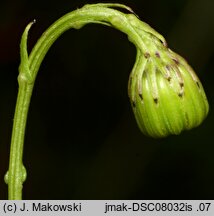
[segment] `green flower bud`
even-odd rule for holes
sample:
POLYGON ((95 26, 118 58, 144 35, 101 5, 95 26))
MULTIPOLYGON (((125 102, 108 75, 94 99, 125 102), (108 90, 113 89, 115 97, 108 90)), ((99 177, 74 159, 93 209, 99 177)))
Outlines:
POLYGON ((166 44, 162 42, 155 36, 148 33, 143 35, 145 43, 149 52, 138 51, 136 62, 129 79, 129 95, 134 113, 138 124, 142 132, 145 134, 156 138, 161 137, 165 137, 171 134, 180 134, 182 130, 187 130, 196 127, 204 120, 208 113, 209 107, 207 99, 201 83, 193 70, 183 58, 169 49, 166 44))

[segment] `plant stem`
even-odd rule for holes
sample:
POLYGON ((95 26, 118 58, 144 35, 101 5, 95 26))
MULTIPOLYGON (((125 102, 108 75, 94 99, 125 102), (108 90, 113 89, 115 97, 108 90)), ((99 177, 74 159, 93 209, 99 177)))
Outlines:
POLYGON ((29 107, 33 86, 26 83, 25 81, 19 80, 19 89, 15 112, 13 129, 12 134, 11 145, 10 156, 9 171, 6 178, 7 178, 8 184, 8 198, 12 200, 18 200, 22 199, 22 185, 26 178, 26 171, 24 167, 22 162, 23 150, 26 122, 27 120, 27 115, 29 107))
POLYGON ((11 147, 9 169, 5 177, 5 181, 8 183, 9 199, 22 199, 22 186, 26 176, 26 172, 22 162, 23 151, 25 131, 28 111, 34 83, 40 66, 46 54, 53 43, 62 33, 71 28, 79 29, 86 24, 91 23, 96 23, 111 26, 127 34, 130 41, 134 43, 138 51, 145 54, 148 51, 143 41, 145 32, 151 32, 159 37, 158 33, 157 33, 142 22, 132 14, 125 14, 117 10, 108 7, 119 7, 125 9, 132 13, 131 9, 126 6, 118 4, 96 4, 94 5, 87 5, 80 9, 78 9, 63 16, 53 24, 45 31, 32 50, 32 51, 28 59, 27 50, 27 41, 28 31, 31 27, 32 23, 27 26, 21 40, 21 59, 19 79, 19 89, 15 112, 11 143, 11 147))

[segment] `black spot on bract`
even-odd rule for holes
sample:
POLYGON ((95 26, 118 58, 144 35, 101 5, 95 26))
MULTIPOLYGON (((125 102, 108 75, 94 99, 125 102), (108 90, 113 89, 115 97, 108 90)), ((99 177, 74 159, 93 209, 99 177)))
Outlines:
POLYGON ((143 98, 142 94, 139 94, 140 99, 143 100, 143 98))
POLYGON ((178 93, 178 96, 182 98, 183 96, 183 92, 179 92, 181 93, 178 93))
POLYGON ((151 55, 147 52, 144 53, 145 58, 149 58, 150 56, 151 55))
POLYGON ((178 65, 180 64, 179 60, 175 58, 171 59, 178 65))
POLYGON ((158 104, 158 98, 154 98, 155 105, 156 104, 158 104))
POLYGON ((198 81, 196 81, 196 83, 198 87, 199 89, 200 87, 200 85, 198 81))
POLYGON ((157 50, 155 53, 156 58, 157 57, 160 58, 160 54, 157 50))
POLYGON ((171 81, 171 77, 169 75, 167 78, 168 82, 170 82, 171 81))
POLYGON ((171 67, 168 65, 166 65, 166 68, 169 72, 171 67))
POLYGON ((179 84, 182 89, 184 87, 184 83, 182 82, 179 83, 179 84))

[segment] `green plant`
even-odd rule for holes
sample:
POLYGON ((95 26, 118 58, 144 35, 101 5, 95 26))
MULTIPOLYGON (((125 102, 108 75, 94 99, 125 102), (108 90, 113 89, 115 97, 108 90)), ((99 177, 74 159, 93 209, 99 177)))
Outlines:
POLYGON ((147 24, 139 20, 132 10, 127 6, 119 4, 94 4, 90 5, 86 5, 80 9, 76 10, 65 15, 58 20, 45 31, 34 47, 29 56, 27 50, 27 42, 28 32, 32 25, 36 21, 31 22, 26 28, 22 36, 20 45, 21 61, 18 79, 19 88, 13 126, 10 155, 9 169, 5 176, 5 181, 8 185, 9 199, 22 199, 22 187, 27 175, 22 161, 25 130, 29 106, 35 80, 40 66, 47 52, 56 39, 64 32, 71 28, 79 29, 89 23, 97 23, 113 27, 127 34, 130 41, 136 46, 137 52, 136 61, 130 76, 129 83, 129 95, 134 113, 138 124, 141 130, 147 135, 154 137, 164 137, 170 134, 178 134, 183 130, 192 128, 200 124, 207 115, 209 107, 203 88, 199 80, 193 71, 184 59, 169 49, 164 38, 147 24), (125 9, 130 13, 126 14, 121 12, 114 8, 120 8, 125 9))

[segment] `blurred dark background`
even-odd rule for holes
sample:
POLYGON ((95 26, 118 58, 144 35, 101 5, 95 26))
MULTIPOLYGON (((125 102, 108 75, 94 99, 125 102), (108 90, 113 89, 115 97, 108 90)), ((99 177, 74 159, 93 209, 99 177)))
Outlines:
MULTIPOLYGON (((213 110, 214 98, 213 84, 214 52, 214 1, 210 0, 146 0, 136 1, 118 0, 116 2, 127 4, 137 13, 139 17, 165 36, 171 49, 184 56, 196 71, 202 82, 210 104, 210 111, 208 116, 201 126, 193 130, 183 133, 179 136, 171 136, 165 139, 157 140, 143 136, 138 128, 132 112, 127 94, 127 83, 129 74, 134 64, 136 52, 134 46, 127 39, 126 35, 114 29, 99 25, 88 25, 79 30, 70 30, 61 36, 49 51, 40 69, 32 98, 28 120, 24 151, 24 163, 27 169, 28 177, 24 184, 23 199, 214 199, 214 137, 213 130, 214 114, 213 110)), ((0 5, 0 199, 7 199, 7 186, 4 182, 3 178, 8 166, 10 141, 17 91, 17 80, 19 61, 19 44, 21 35, 26 25, 35 18, 37 22, 31 29, 28 42, 30 50, 45 29, 61 16, 88 3, 94 3, 98 1, 71 0, 51 1, 3 0, 0 5)))

